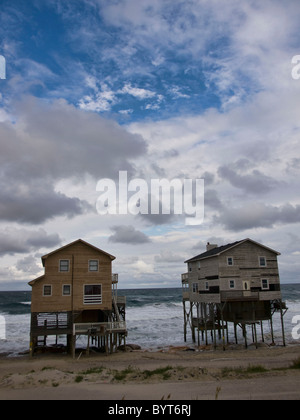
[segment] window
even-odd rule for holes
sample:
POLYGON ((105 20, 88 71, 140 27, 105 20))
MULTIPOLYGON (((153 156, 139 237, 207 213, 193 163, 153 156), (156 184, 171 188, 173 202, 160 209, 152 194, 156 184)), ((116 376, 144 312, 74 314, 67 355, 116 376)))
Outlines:
POLYGON ((263 279, 261 280, 262 286, 262 290, 269 290, 269 280, 267 279, 263 279))
POLYGON ((227 257, 227 265, 229 266, 233 266, 233 257, 227 257))
POLYGON ((192 265, 190 262, 188 265, 188 269, 191 273, 192 269, 192 265))
POLYGON ((231 280, 230 279, 229 284, 230 289, 234 289, 235 287, 235 280, 231 280))
POLYGON ((62 272, 69 272, 70 261, 68 260, 60 260, 59 263, 59 271, 62 272))
POLYGON ((198 283, 193 283, 193 293, 198 293, 198 283))
POLYGON ((71 285, 63 285, 63 289, 62 292, 63 296, 70 296, 71 294, 71 285))
POLYGON ((209 283, 207 280, 205 283, 205 290, 209 290, 209 283))
POLYGON ((259 257, 259 263, 260 267, 266 267, 267 263, 266 265, 266 257, 261 257, 263 256, 259 257))
POLYGON ((50 285, 44 285, 43 288, 43 296, 52 296, 52 286, 50 285))
POLYGON ((199 260, 198 265, 198 270, 202 269, 201 268, 201 262, 199 260))
POLYGON ((92 272, 98 272, 99 268, 99 261, 97 260, 89 260, 89 271, 92 272))
POLYGON ((95 285, 85 285, 84 288, 84 304, 101 304, 102 302, 102 286, 99 284, 95 285))

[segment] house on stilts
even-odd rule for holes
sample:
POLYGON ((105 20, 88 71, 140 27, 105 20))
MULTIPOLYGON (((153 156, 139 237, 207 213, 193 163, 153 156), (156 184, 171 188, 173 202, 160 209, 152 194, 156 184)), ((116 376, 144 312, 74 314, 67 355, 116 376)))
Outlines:
POLYGON ((76 341, 78 336, 83 335, 87 337, 87 352, 88 354, 91 340, 99 348, 112 353, 120 344, 125 343, 127 332, 126 328, 125 315, 126 298, 117 295, 118 274, 112 274, 112 262, 115 257, 80 239, 42 256, 42 263, 45 269, 44 275, 28 283, 32 288, 30 346, 30 354, 34 355, 40 346, 46 347, 48 336, 55 336, 57 344, 58 337, 65 336, 68 352, 75 357, 76 341))
POLYGON ((186 342, 188 326, 191 328, 193 341, 196 342, 196 332, 198 337, 198 343, 208 344, 210 335, 215 349, 217 344, 217 333, 222 342, 225 351, 226 340, 228 344, 228 325, 233 325, 235 342, 238 343, 238 332, 241 331, 246 348, 248 346, 248 329, 257 348, 258 342, 258 335, 259 331, 264 342, 264 322, 268 320, 272 341, 274 345, 273 315, 279 312, 281 319, 282 342, 285 346, 284 315, 287 311, 286 304, 282 300, 277 257, 280 253, 250 239, 246 239, 222 246, 208 243, 206 251, 186 261, 188 269, 187 273, 182 274, 184 321, 184 338, 186 342))

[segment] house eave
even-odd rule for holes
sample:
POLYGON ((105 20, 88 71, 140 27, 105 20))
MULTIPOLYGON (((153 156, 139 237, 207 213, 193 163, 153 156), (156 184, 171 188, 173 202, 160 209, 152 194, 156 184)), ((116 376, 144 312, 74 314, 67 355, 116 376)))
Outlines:
POLYGON ((274 253, 278 256, 282 254, 270 248, 253 240, 249 238, 245 239, 232 244, 232 246, 225 248, 227 249, 220 250, 220 252, 214 254, 201 257, 204 253, 185 261, 185 263, 187 263, 199 261, 215 257, 217 257, 226 252, 236 247, 241 245, 246 242, 251 242, 256 245, 260 247, 264 248, 274 253))
POLYGON ((44 268, 45 266, 45 261, 48 257, 69 247, 79 242, 95 250, 100 253, 102 253, 108 256, 111 260, 112 261, 116 259, 116 257, 106 252, 101 249, 96 247, 81 239, 79 239, 75 241, 66 245, 47 254, 41 257, 44 268))
POLYGON ((28 285, 32 286, 37 282, 40 280, 41 280, 46 276, 44 275, 41 276, 29 282, 28 281, 28 285))

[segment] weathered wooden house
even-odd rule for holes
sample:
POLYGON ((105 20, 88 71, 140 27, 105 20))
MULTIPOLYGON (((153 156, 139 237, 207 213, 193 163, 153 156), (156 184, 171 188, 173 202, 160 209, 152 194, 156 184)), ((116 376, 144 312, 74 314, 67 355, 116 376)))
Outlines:
POLYGON ((228 342, 228 324, 233 323, 235 339, 238 343, 237 326, 241 327, 245 341, 247 347, 247 326, 251 325, 253 341, 257 344, 257 326, 260 325, 262 338, 264 342, 263 321, 270 321, 272 342, 274 343, 273 325, 272 318, 275 312, 280 312, 281 319, 283 343, 285 344, 283 317, 286 311, 286 306, 282 300, 277 257, 280 253, 250 239, 247 239, 221 246, 208 243, 206 251, 186 261, 189 272, 182 274, 184 317, 184 335, 186 341, 187 325, 191 327, 193 339, 195 342, 195 332, 198 331, 198 343, 200 343, 200 332, 204 342, 208 345, 208 330, 216 347, 216 332, 223 340, 223 345, 225 349, 225 336, 228 342))
POLYGON ((100 347, 112 352, 115 347, 126 337, 125 308, 125 297, 117 297, 118 274, 112 274, 112 262, 115 257, 80 239, 42 256, 42 263, 45 269, 44 275, 28 283, 32 288, 30 347, 32 356, 40 343, 45 347, 47 338, 52 335, 58 337, 66 335, 68 351, 75 355, 76 337, 80 335, 86 335, 88 339, 87 349, 89 350, 90 338, 100 347))

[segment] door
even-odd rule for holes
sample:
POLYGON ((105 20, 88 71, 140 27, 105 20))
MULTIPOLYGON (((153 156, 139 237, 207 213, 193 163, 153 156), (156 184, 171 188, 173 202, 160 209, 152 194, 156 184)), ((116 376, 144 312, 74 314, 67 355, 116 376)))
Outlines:
POLYGON ((250 281, 246 280, 243 281, 243 286, 244 296, 251 296, 251 294, 250 281))

